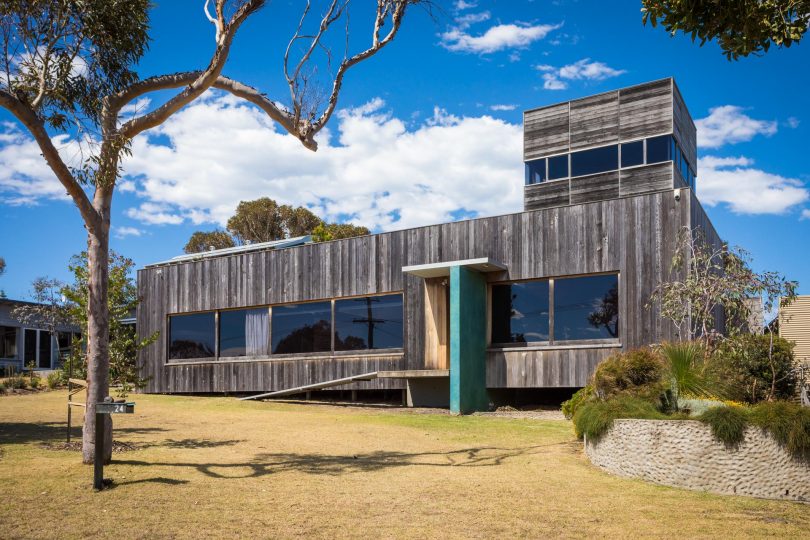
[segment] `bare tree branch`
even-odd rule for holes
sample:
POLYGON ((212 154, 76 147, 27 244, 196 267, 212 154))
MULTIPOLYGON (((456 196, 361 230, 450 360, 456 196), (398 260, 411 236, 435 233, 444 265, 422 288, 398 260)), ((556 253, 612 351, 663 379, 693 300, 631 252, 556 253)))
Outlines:
POLYGON ((78 208, 88 228, 92 230, 100 226, 99 215, 94 209, 87 195, 71 173, 69 169, 62 159, 48 134, 42 121, 36 114, 33 109, 5 90, 0 90, 0 106, 10 111, 31 133, 42 151, 42 155, 78 208))

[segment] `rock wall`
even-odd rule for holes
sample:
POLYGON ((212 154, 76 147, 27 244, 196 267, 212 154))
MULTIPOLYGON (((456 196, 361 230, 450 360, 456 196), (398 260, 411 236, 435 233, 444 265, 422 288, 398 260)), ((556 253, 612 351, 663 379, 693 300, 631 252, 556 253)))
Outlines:
POLYGON ((613 427, 597 441, 586 441, 585 450, 592 463, 610 472, 621 476, 638 478, 665 485, 724 494, 746 495, 756 497, 810 502, 810 465, 793 458, 767 433, 756 427, 747 427, 744 440, 737 448, 728 448, 713 437, 709 426, 697 421, 653 420, 625 420, 615 420, 613 427))

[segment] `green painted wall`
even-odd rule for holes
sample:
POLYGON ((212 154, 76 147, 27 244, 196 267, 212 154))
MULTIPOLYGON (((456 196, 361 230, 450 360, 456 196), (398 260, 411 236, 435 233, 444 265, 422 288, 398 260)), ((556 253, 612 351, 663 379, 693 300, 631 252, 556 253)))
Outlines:
POLYGON ((488 409, 489 402, 486 386, 486 281, 482 273, 459 266, 455 266, 450 268, 450 408, 453 413, 464 414, 488 409))

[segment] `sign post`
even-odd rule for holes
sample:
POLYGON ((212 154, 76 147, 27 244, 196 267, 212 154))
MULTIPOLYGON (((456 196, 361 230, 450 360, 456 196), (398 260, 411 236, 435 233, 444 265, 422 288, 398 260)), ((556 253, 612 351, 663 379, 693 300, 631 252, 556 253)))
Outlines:
POLYGON ((105 432, 106 428, 105 415, 114 414, 130 414, 134 413, 135 402, 115 402, 108 395, 103 402, 96 403, 96 409, 95 418, 96 422, 95 439, 94 470, 94 479, 93 486, 95 490, 100 491, 104 488, 103 469, 105 432))

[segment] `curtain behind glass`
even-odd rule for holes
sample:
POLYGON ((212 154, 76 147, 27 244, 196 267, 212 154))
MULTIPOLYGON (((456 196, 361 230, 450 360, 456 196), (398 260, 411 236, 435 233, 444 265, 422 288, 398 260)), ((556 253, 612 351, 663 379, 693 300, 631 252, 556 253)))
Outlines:
POLYGON ((265 308, 261 310, 250 310, 246 312, 245 319, 245 352, 247 356, 264 356, 268 354, 269 332, 269 323, 268 312, 265 308))

